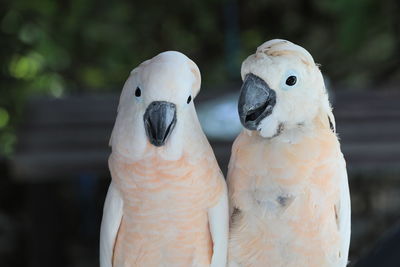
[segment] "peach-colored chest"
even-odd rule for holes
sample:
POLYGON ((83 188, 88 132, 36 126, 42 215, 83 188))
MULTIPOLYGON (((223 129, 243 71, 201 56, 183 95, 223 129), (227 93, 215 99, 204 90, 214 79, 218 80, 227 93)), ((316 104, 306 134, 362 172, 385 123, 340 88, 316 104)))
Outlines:
POLYGON ((213 176, 213 169, 201 164, 192 165, 183 159, 177 161, 165 162, 154 159, 128 164, 116 161, 109 164, 118 187, 123 192, 124 206, 124 215, 116 244, 114 260, 117 266, 207 266, 211 258, 212 247, 207 214, 210 188, 207 187, 208 179, 213 176))
MULTIPOLYGON (((260 258, 261 262, 268 258, 269 266, 280 266, 281 262, 286 262, 286 266, 292 266, 290 262, 297 262, 294 266, 303 266, 300 261, 305 259, 304 266, 325 266, 328 261, 336 257, 339 250, 340 239, 335 208, 338 204, 340 195, 340 178, 337 170, 341 156, 336 137, 328 135, 324 138, 314 139, 310 138, 295 145, 287 145, 264 147, 257 146, 244 148, 238 151, 237 159, 233 182, 233 191, 238 192, 249 192, 247 201, 254 202, 249 214, 259 218, 248 230, 247 236, 242 241, 242 248, 246 247, 245 243, 252 244, 259 243, 258 246, 265 248, 264 252, 260 258), (306 261, 313 258, 311 262, 306 261)), ((246 210, 243 215, 238 218, 236 225, 252 222, 246 215, 246 210)), ((246 248, 240 252, 246 254, 246 248)), ((249 246, 247 253, 252 253, 249 246)))

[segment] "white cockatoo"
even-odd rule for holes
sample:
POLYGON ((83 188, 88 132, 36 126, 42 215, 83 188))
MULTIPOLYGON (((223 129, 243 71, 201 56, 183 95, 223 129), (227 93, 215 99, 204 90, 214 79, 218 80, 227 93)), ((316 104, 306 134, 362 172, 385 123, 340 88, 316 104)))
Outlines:
POLYGON ((241 72, 243 83, 238 105, 239 116, 242 124, 245 128, 235 141, 229 166, 228 177, 228 187, 230 202, 231 223, 228 256, 229 266, 258 267, 344 267, 347 263, 350 238, 350 200, 346 166, 335 131, 335 123, 321 73, 310 54, 303 48, 285 40, 271 40, 258 47, 257 51, 243 62, 241 72))
POLYGON ((160 266, 210 266, 218 267, 226 265, 229 221, 227 191, 225 182, 212 150, 202 130, 197 117, 193 101, 200 89, 201 78, 199 70, 195 63, 179 52, 168 51, 146 61, 133 70, 125 84, 121 94, 117 117, 110 142, 113 151, 108 161, 112 179, 105 202, 100 237, 100 267, 119 266, 141 266, 145 267, 160 266))

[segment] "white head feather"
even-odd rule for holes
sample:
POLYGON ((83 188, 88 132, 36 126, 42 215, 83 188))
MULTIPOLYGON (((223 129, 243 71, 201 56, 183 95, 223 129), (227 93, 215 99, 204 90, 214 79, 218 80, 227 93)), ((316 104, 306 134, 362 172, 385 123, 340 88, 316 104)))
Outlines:
POLYGON ((168 159, 175 159, 181 157, 183 146, 183 139, 187 139, 183 130, 184 128, 188 131, 196 131, 199 126, 196 113, 194 108, 193 101, 187 102, 189 95, 193 100, 200 89, 201 78, 199 69, 194 62, 181 53, 173 51, 168 51, 160 54, 151 59, 144 62, 132 71, 123 88, 120 98, 117 117, 110 141, 113 152, 116 152, 132 160, 143 158, 147 154, 157 153, 161 156, 168 159), (154 101, 167 101, 175 104, 177 121, 174 129, 164 146, 158 148, 149 144, 144 127, 143 118, 146 108, 154 101), (141 96, 135 96, 135 91, 139 88, 141 92, 141 96))
POLYGON ((257 128, 262 137, 270 138, 276 135, 280 131, 288 132, 298 129, 308 127, 313 127, 312 123, 316 117, 321 116, 324 125, 329 126, 328 116, 334 126, 334 120, 329 102, 322 75, 309 52, 303 48, 286 40, 276 39, 266 42, 257 48, 256 53, 248 57, 242 64, 241 75, 243 80, 247 74, 251 73, 263 79, 268 85, 272 89, 276 92, 276 104, 271 114, 262 120, 257 128), (297 82, 292 86, 287 85, 286 81, 289 76, 296 76, 297 82))

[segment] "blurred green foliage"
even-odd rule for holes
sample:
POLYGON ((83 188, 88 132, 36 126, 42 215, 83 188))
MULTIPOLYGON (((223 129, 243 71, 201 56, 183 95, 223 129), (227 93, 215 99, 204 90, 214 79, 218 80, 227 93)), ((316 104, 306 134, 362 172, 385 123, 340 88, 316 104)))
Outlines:
POLYGON ((13 0, 2 4, 0 23, 0 58, 1 62, 0 101, 0 154, 11 155, 15 143, 14 128, 20 117, 26 98, 35 95, 47 95, 55 97, 82 92, 93 92, 120 90, 130 70, 143 61, 165 50, 178 50, 186 54, 198 64, 203 74, 203 84, 217 84, 240 79, 240 62, 264 41, 273 38, 285 38, 306 47, 323 66, 323 71, 332 77, 334 81, 342 82, 350 86, 359 87, 400 79, 399 65, 400 55, 400 3, 396 0, 379 1, 371 0, 284 0, 280 1, 212 0, 193 1, 183 0, 168 1, 86 0, 55 1, 51 0, 13 0))

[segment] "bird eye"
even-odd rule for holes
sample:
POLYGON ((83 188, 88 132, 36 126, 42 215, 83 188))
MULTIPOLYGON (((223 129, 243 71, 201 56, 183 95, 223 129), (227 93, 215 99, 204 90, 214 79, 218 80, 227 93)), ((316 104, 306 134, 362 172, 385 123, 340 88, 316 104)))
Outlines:
POLYGON ((141 90, 138 86, 135 91, 135 95, 136 97, 140 97, 141 95, 141 90))
POLYGON ((291 86, 295 85, 297 81, 297 77, 292 75, 293 76, 289 76, 286 80, 286 85, 291 86))
POLYGON ((190 95, 187 100, 187 104, 189 104, 190 103, 192 99, 191 95, 190 95))

